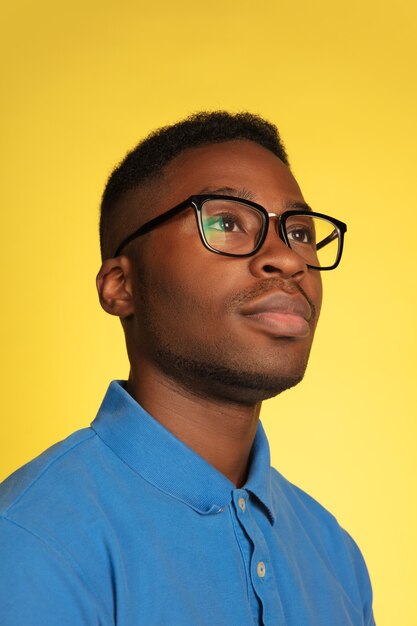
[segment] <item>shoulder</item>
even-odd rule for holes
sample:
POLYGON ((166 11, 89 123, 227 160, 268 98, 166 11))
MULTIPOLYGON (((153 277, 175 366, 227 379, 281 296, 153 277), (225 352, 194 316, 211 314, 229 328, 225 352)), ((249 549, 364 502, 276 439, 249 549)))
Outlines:
POLYGON ((323 506, 316 500, 306 492, 288 480, 279 472, 275 468, 271 468, 272 474, 273 497, 279 502, 285 502, 285 509, 289 515, 295 515, 301 517, 307 523, 323 525, 332 527, 337 523, 335 517, 323 506))
POLYGON ((368 572, 362 553, 356 543, 347 531, 341 527, 334 515, 307 493, 289 481, 276 470, 272 468, 273 493, 275 510, 280 512, 281 521, 291 532, 308 541, 314 548, 317 557, 327 562, 329 566, 338 577, 353 582, 371 595, 371 590, 368 572))
POLYGON ((76 477, 77 460, 81 460, 86 446, 92 447, 93 440, 96 436, 93 430, 88 427, 75 432, 62 441, 55 444, 35 458, 17 470, 2 482, 0 486, 0 515, 4 517, 24 504, 26 499, 30 500, 31 496, 35 491, 38 501, 43 491, 50 491, 52 485, 61 486, 65 480, 66 471, 71 472, 72 478, 76 477))
POLYGON ((289 481, 281 474, 276 469, 272 468, 273 497, 275 500, 275 507, 285 519, 285 521, 293 526, 302 526, 305 532, 311 535, 318 535, 323 543, 329 545, 334 544, 334 548, 341 543, 345 546, 356 551, 357 547, 350 536, 339 524, 334 515, 315 499, 303 490, 289 481))
POLYGON ((117 482, 119 462, 91 428, 85 428, 72 434, 62 442, 57 443, 7 478, 0 486, 0 590, 0 606, 11 607, 8 624, 16 623, 13 616, 21 616, 20 624, 33 624, 32 617, 46 610, 49 620, 35 621, 44 624, 107 623, 111 610, 111 584, 104 575, 97 578, 97 571, 107 572, 109 556, 102 538, 106 531, 106 516, 103 512, 103 493, 107 492, 109 483, 117 482), (66 599, 65 607, 68 614, 61 615, 60 597, 66 599), (30 614, 27 619, 22 617, 25 606, 30 614), (52 592, 45 595, 45 588, 52 592))
POLYGON ((81 549, 77 548, 80 538, 74 529, 80 525, 81 537, 87 534, 88 520, 85 513, 88 509, 82 505, 89 490, 90 474, 88 470, 89 459, 97 458, 100 453, 96 434, 87 428, 76 432, 63 441, 56 444, 15 472, 0 485, 0 551, 2 555, 0 562, 0 606, 5 626, 15 624, 42 624, 46 626, 60 625, 109 623, 109 603, 103 600, 109 595, 107 590, 98 589, 87 565, 98 562, 97 548, 88 536, 81 549))

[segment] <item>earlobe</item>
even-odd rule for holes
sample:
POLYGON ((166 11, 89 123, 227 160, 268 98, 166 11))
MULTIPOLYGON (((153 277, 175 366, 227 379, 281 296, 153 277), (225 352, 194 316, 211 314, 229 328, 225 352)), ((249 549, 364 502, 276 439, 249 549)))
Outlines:
POLYGON ((119 257, 105 260, 102 265, 96 278, 96 284, 101 306, 108 313, 122 318, 126 318, 134 313, 134 306, 132 294, 131 273, 130 260, 124 255, 119 257))

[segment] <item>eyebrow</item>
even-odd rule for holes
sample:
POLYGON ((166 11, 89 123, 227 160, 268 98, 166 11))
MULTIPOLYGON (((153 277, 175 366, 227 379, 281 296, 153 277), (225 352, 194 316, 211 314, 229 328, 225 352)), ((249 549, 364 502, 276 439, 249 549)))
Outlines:
POLYGON ((297 209, 309 211, 312 211, 312 209, 307 203, 300 201, 288 201, 284 203, 284 208, 287 209, 297 209))
POLYGON ((255 197, 253 193, 248 190, 244 188, 237 189, 232 187, 227 186, 221 187, 216 187, 208 186, 203 189, 198 193, 203 194, 208 194, 231 195, 243 199, 255 201, 254 199, 255 197))
MULTIPOLYGON (((247 200, 255 201, 255 195, 247 189, 243 188, 238 189, 231 187, 227 186, 221 187, 216 187, 208 186, 203 189, 198 193, 203 194, 207 194, 232 195, 232 196, 247 200)), ((301 210, 312 211, 312 208, 306 203, 302 201, 287 201, 283 204, 285 209, 299 209, 301 210)))

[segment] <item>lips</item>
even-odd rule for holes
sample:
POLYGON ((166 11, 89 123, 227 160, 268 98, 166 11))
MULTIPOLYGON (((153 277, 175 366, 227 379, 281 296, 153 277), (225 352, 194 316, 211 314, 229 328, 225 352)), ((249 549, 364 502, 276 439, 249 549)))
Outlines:
POLYGON ((309 323, 312 317, 312 309, 306 299, 299 292, 293 295, 289 295, 281 291, 270 293, 265 296, 250 302, 240 310, 240 314, 244 316, 247 320, 277 337, 296 337, 300 338, 305 337, 310 334, 311 330, 309 323))

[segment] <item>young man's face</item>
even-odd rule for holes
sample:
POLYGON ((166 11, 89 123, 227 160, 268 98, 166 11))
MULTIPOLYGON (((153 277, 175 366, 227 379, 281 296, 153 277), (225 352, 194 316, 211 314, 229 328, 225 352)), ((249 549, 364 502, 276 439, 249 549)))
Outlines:
MULTIPOLYGON (((304 374, 321 304, 322 293, 320 273, 307 268, 304 260, 282 242, 275 228, 275 218, 271 218, 268 235, 261 249, 252 257, 233 258, 216 254, 204 248, 198 233, 194 212, 191 208, 130 244, 136 250, 133 274, 134 314, 126 334, 130 359, 141 368, 149 364, 167 374, 175 381, 196 392, 233 401, 253 403, 275 395, 299 382, 304 374)), ((210 145, 185 151, 168 165, 162 186, 163 190, 158 206, 152 206, 137 226, 171 208, 191 195, 202 193, 220 193, 237 196, 244 190, 269 211, 280 214, 294 202, 304 202, 301 192, 290 170, 271 152, 252 142, 242 140, 210 145)))

